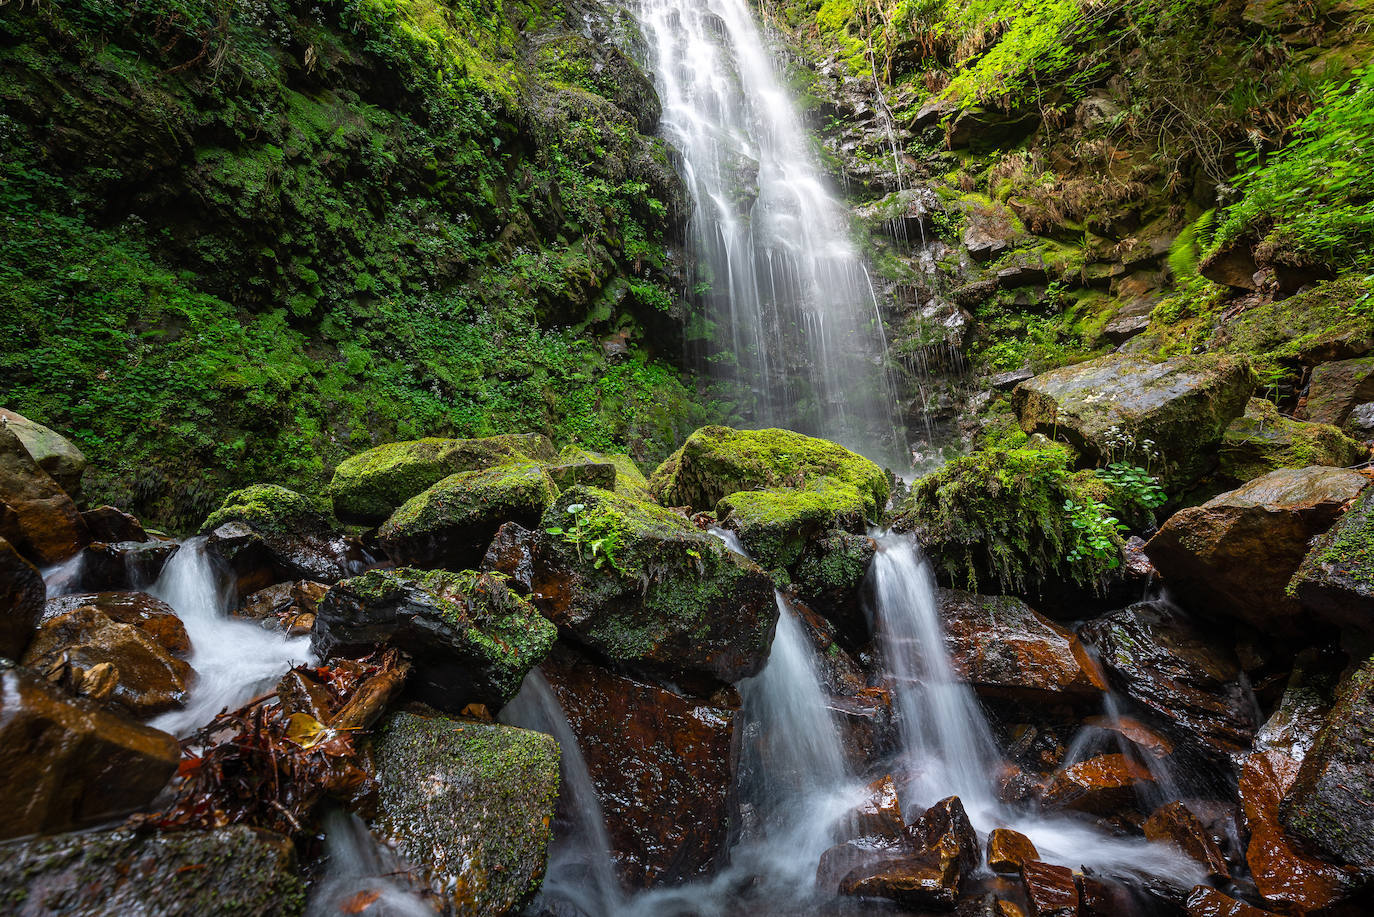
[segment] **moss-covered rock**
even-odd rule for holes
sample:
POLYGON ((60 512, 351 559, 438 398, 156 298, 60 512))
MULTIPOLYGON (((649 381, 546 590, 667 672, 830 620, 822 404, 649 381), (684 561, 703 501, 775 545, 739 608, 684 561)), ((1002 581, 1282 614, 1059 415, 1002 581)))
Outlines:
POLYGON ((0 846, 0 910, 15 914, 151 914, 180 917, 296 915, 302 912, 305 902, 304 884, 294 871, 294 849, 288 838, 239 825, 211 830, 192 830, 146 835, 127 830, 66 834, 0 846))
POLYGON ((1214 451, 1228 425, 1243 412, 1254 387, 1254 378, 1245 357, 1209 355, 1177 357, 1159 364, 1125 354, 1111 354, 1090 361, 1054 370, 1017 385, 1012 397, 1023 430, 1070 443, 1090 465, 1122 459, 1142 464, 1156 452, 1160 478, 1169 490, 1191 484, 1207 471, 1214 459, 1214 451))
POLYGON ((869 625, 860 601, 860 593, 876 549, 876 540, 865 535, 839 531, 831 531, 808 543, 803 549, 800 557, 789 570, 792 590, 809 606, 834 624, 852 646, 862 646, 869 638, 869 625))
POLYGON ((512 460, 481 471, 458 472, 445 478, 401 505, 379 529, 377 538, 388 555, 396 564, 426 567, 442 566, 459 568, 476 566, 499 526, 512 520, 528 526, 535 525, 559 490, 544 466, 529 460, 512 460))
POLYGON ((1341 518, 1313 543, 1290 582, 1287 591, 1306 609, 1325 619, 1364 631, 1374 631, 1374 491, 1366 488, 1341 518))
POLYGON ((349 571, 349 546, 331 530, 330 521, 308 498, 284 487, 267 484, 257 484, 230 493, 218 509, 211 513, 200 526, 199 533, 210 536, 207 547, 227 562, 235 576, 240 592, 246 593, 285 579, 306 579, 334 583, 349 571))
POLYGON ((255 484, 232 492, 225 497, 220 506, 206 518, 199 528, 200 534, 207 534, 227 522, 242 522, 262 534, 287 535, 303 532, 320 532, 328 529, 328 521, 309 499, 287 488, 270 484, 255 484))
POLYGON ((539 888, 545 869, 560 775, 559 744, 549 735, 511 727, 402 712, 391 715, 381 726, 372 747, 379 787, 373 833, 392 844, 405 861, 423 872, 434 889, 460 917, 495 917, 516 912, 539 888))
POLYGON ((374 570, 334 585, 319 603, 311 644, 321 656, 362 653, 382 645, 396 646, 411 655, 415 667, 406 689, 441 710, 460 711, 469 703, 483 703, 495 712, 518 691, 526 673, 546 656, 556 639, 556 629, 524 599, 509 589, 503 577, 477 572, 420 571, 404 568, 393 570, 374 570))
POLYGON ((1350 466, 1368 456, 1368 449, 1332 425, 1298 421, 1280 413, 1273 402, 1253 397, 1247 405, 1245 414, 1231 423, 1223 435, 1220 451, 1220 469, 1229 479, 1244 482, 1280 468, 1300 468, 1314 465, 1336 467, 1350 466))
POLYGON ((513 459, 552 461, 557 456, 552 444, 543 434, 508 434, 477 439, 451 439, 431 438, 386 444, 348 458, 338 465, 327 490, 339 519, 348 523, 375 525, 383 522, 402 504, 452 474, 486 469, 513 459))
POLYGON ((785 488, 737 492, 726 496, 716 505, 716 514, 723 524, 737 532, 741 542, 752 558, 768 569, 789 567, 797 561, 809 540, 829 529, 861 530, 869 501, 853 487, 828 478, 812 480, 805 489, 785 488))
POLYGON ((1316 422, 1338 425, 1344 424, 1357 405, 1374 401, 1374 357, 1362 357, 1354 359, 1324 363, 1313 369, 1306 399, 1303 405, 1303 415, 1316 422))
MULTIPOLYGON (((603 453, 589 450, 579 446, 571 445, 563 448, 558 455, 558 463, 563 464, 575 464, 588 463, 595 464, 610 463, 614 468, 616 473, 613 487, 605 488, 614 490, 621 495, 640 500, 653 500, 648 480, 630 456, 625 454, 603 453)), ((575 483, 588 484, 584 480, 575 483)))
POLYGON ((48 427, 27 418, 13 411, 0 408, 0 423, 17 436, 36 463, 56 481, 63 490, 73 497, 79 496, 82 475, 86 467, 86 459, 83 453, 69 440, 48 427))
POLYGON ((875 519, 886 505, 888 490, 886 475, 875 463, 835 443, 781 429, 740 431, 722 425, 699 428, 650 478, 649 488, 664 505, 686 506, 703 511, 713 510, 719 501, 732 493, 788 486, 803 488, 816 479, 828 478, 854 489, 864 498, 866 514, 875 519))
POLYGON ((1319 284, 1309 291, 1244 310, 1219 326, 1210 343, 1210 349, 1248 354, 1260 376, 1267 381, 1297 383, 1297 368, 1361 356, 1374 350, 1374 312, 1361 306, 1371 290, 1369 281, 1351 277, 1319 284))
POLYGON ((1045 448, 986 449, 955 459, 939 470, 916 481, 893 521, 896 531, 915 533, 944 580, 976 592, 980 586, 1011 592, 1035 592, 1054 578, 1071 579, 1081 584, 1093 584, 1119 563, 1121 542, 1114 526, 1106 520, 1106 488, 1091 472, 1069 473, 1070 453, 1063 447, 1046 444, 1045 448), (1097 549, 1087 541, 1092 536, 1100 540, 1097 549))

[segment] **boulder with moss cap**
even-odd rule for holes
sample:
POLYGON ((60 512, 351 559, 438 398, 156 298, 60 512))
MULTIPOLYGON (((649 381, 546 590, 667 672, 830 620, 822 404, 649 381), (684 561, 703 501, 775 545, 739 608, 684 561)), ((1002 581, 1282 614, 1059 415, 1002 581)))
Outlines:
POLYGON ((345 523, 365 525, 381 524, 402 504, 452 474, 486 469, 513 459, 553 461, 557 455, 552 444, 543 434, 507 434, 477 439, 454 439, 430 438, 386 444, 352 456, 339 464, 327 489, 337 517, 345 523))
POLYGON ((406 689, 422 700, 442 710, 460 711, 471 702, 485 704, 492 712, 499 710, 519 689, 525 675, 547 655, 557 637, 554 626, 538 614, 528 601, 508 589, 504 577, 478 572, 421 571, 403 568, 372 571, 334 585, 319 603, 312 636, 312 647, 323 659, 335 654, 358 655, 382 646, 394 646, 409 654, 415 664, 406 689))
POLYGON ((370 829, 420 871, 457 917, 494 917, 516 913, 539 890, 545 870, 560 779, 560 747, 550 735, 502 725, 399 712, 384 720, 372 745, 378 785, 376 814, 370 829))
POLYGON ((875 463, 835 443, 782 429, 743 431, 721 426, 710 426, 699 429, 653 473, 649 483, 650 490, 664 505, 687 506, 700 511, 713 510, 722 499, 734 493, 782 487, 804 488, 824 478, 853 489, 864 500, 864 513, 875 519, 886 505, 888 494, 887 476, 875 463))
POLYGON ((1329 424, 1298 421, 1282 414, 1271 401, 1253 397, 1247 405, 1245 414, 1231 423, 1223 435, 1220 450, 1220 469, 1229 479, 1244 482, 1280 468, 1300 468, 1310 466, 1348 467, 1368 458, 1368 448, 1346 435, 1338 428, 1329 424))
MULTIPOLYGON (((629 455, 621 453, 606 453, 598 452, 574 445, 563 447, 558 456, 558 463, 562 465, 599 465, 608 464, 612 466, 615 472, 612 486, 602 489, 612 489, 624 496, 642 500, 652 500, 647 478, 629 455)), ((575 484, 586 484, 590 486, 601 486, 592 481, 576 480, 575 484)))
POLYGON ((199 532, 210 537, 206 547, 228 563, 235 575, 240 593, 244 594, 285 579, 307 579, 324 582, 335 582, 349 572, 353 547, 342 537, 332 531, 328 518, 305 496, 278 485, 256 484, 230 493, 218 509, 211 513, 201 525, 199 532))
POLYGON ((830 530, 862 531, 868 500, 854 488, 829 477, 812 480, 806 488, 772 488, 765 490, 741 491, 726 496, 716 505, 716 514, 725 526, 735 531, 751 557, 767 568, 789 567, 796 563, 808 542, 830 530))
POLYGON ((459 472, 445 478, 399 507, 378 531, 378 539, 389 558, 398 565, 462 568, 478 564, 497 529, 508 520, 533 527, 559 491, 544 465, 528 460, 514 460, 480 471, 459 472))

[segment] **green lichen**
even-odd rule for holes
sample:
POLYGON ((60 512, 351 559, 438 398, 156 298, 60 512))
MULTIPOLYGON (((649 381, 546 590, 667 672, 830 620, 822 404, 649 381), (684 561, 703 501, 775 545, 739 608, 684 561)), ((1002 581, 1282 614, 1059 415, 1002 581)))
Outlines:
POLYGON ((199 530, 203 535, 228 522, 242 522, 267 535, 322 531, 328 528, 328 521, 309 499, 291 490, 277 485, 257 484, 230 493, 219 507, 205 519, 199 530))

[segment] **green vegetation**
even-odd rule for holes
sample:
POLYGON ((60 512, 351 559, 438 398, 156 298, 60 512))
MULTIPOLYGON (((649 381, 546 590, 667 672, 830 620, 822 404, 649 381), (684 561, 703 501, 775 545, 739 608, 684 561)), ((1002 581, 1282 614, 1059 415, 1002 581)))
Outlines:
POLYGON ((590 510, 585 503, 571 503, 563 510, 571 520, 569 529, 559 526, 545 526, 544 531, 548 534, 561 537, 576 547, 579 557, 583 556, 584 548, 589 554, 595 569, 602 569, 605 565, 622 574, 627 572, 620 560, 624 534, 620 517, 602 507, 590 510))
POLYGON ((328 520, 309 499, 289 489, 275 485, 256 484, 230 493, 223 502, 200 526, 200 533, 207 533, 228 522, 242 522, 265 534, 285 534, 325 531, 328 527, 328 520))

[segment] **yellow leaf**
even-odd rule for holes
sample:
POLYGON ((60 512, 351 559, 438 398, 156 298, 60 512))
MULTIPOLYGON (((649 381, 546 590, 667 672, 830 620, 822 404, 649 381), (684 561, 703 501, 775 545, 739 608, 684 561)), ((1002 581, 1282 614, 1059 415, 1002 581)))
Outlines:
POLYGON ((303 713, 295 713, 288 718, 286 736, 303 748, 308 750, 333 737, 334 732, 309 714, 303 713))

